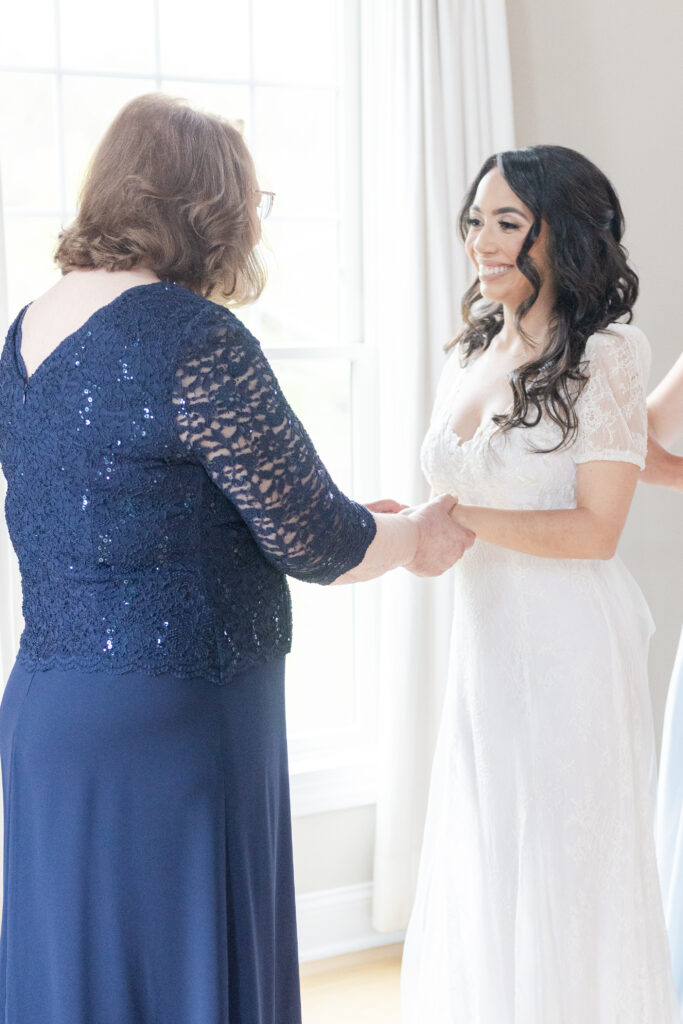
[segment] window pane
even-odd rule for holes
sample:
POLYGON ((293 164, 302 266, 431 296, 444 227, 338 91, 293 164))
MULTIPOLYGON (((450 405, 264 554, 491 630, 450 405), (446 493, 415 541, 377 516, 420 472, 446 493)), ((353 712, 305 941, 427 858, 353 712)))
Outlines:
POLYGON ((175 97, 185 99, 193 105, 208 112, 222 116, 232 122, 243 122, 246 134, 249 120, 249 87, 208 83, 168 80, 164 80, 161 85, 164 91, 175 97))
POLYGON ((288 658, 286 671, 287 721, 290 735, 327 730, 336 731, 354 724, 354 699, 352 645, 353 594, 351 586, 321 587, 290 579, 293 601, 294 635, 292 653, 288 658))
POLYGON ((70 209, 77 206, 77 196, 86 169, 95 147, 114 117, 125 103, 137 95, 148 92, 150 83, 140 79, 123 79, 65 75, 63 87, 64 103, 64 137, 66 168, 67 202, 70 209))
MULTIPOLYGON (((353 657, 353 605, 351 587, 324 588, 291 580, 294 608, 294 644, 287 670, 288 728, 297 733, 321 729, 340 729, 354 723, 353 657)), ((351 382, 349 361, 339 359, 319 360, 275 359, 273 367, 287 399, 307 429, 320 456, 337 484, 345 493, 349 493, 352 473, 350 449, 351 425, 351 382)))
POLYGON ((30 217, 6 215, 5 225, 9 314, 12 320, 20 308, 46 290, 60 278, 60 272, 52 258, 60 228, 59 219, 50 217, 30 217))
POLYGON ((339 341, 338 306, 337 223, 305 223, 268 221, 264 236, 269 275, 268 284, 258 303, 258 328, 260 339, 265 345, 312 346, 335 344, 339 341))
POLYGON ((295 217, 336 216, 337 202, 337 135, 336 94, 332 91, 312 91, 292 88, 280 89, 263 87, 255 90, 255 115, 253 145, 257 171, 265 186, 277 192, 277 216, 295 217))
MULTIPOLYGON (((63 66, 68 69, 141 73, 153 73, 155 57, 154 28, 154 9, 152 0, 116 0, 116 7, 99 10, 92 0, 60 0, 60 34, 63 66)), ((152 81, 148 88, 154 88, 152 81)))
POLYGON ((189 4, 184 0, 159 0, 161 63, 161 70, 165 76, 190 76, 246 80, 249 76, 249 0, 194 0, 189 4))
POLYGON ((317 359, 313 360, 281 359, 276 357, 270 360, 287 400, 303 423, 319 454, 337 484, 343 491, 348 492, 351 485, 351 463, 350 444, 351 438, 350 365, 347 359, 317 359))
POLYGON ((0 6, 0 64, 27 64, 33 67, 42 65, 53 66, 55 62, 54 0, 16 0, 12 3, 8 0, 0 6))
POLYGON ((254 52, 255 76, 257 80, 287 83, 299 82, 333 84, 336 78, 336 0, 275 0, 253 0, 254 18, 254 52))
POLYGON ((55 79, 51 74, 0 73, 0 150, 2 157, 3 202, 8 206, 54 209, 59 208, 58 169, 58 153, 56 135, 55 100, 55 79))

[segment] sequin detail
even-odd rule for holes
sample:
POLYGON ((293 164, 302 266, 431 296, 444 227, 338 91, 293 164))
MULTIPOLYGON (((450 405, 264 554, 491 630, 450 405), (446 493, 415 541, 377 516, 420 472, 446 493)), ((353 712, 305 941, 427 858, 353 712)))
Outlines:
POLYGON ((234 671, 283 655, 291 646, 291 606, 285 574, 325 584, 359 563, 375 533, 374 519, 365 508, 347 499, 331 480, 304 429, 285 400, 258 343, 232 313, 176 285, 161 283, 132 288, 92 316, 85 325, 63 341, 27 381, 18 349, 23 310, 10 329, 0 360, 0 461, 8 483, 6 517, 22 573, 24 626, 19 658, 30 666, 118 672, 141 670, 225 682, 234 671))

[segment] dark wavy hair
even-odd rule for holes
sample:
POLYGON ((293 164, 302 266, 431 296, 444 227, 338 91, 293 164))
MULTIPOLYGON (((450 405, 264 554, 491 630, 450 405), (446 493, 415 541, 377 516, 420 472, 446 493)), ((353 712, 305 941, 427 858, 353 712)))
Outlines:
POLYGON ((215 300, 239 306, 259 296, 267 277, 257 244, 261 232, 253 196, 257 183, 253 161, 239 129, 223 118, 193 108, 185 102, 158 92, 135 97, 121 109, 97 147, 81 190, 78 212, 73 222, 60 232, 55 259, 64 274, 75 268, 125 270, 138 266, 149 268, 162 280, 172 280, 215 300))
MULTIPOLYGON (((493 417, 501 431, 537 425, 544 413, 559 427, 563 436, 555 447, 537 451, 554 451, 570 443, 577 431, 575 403, 587 379, 582 366, 587 339, 617 320, 630 321, 638 290, 638 277, 621 242, 625 225, 619 198, 607 178, 592 162, 577 152, 561 146, 542 145, 495 154, 485 161, 464 199, 458 221, 463 242, 469 230, 470 211, 480 180, 496 166, 514 193, 532 212, 534 220, 519 252, 516 265, 531 284, 532 292, 515 311, 515 326, 525 338, 522 321, 538 297, 543 281, 530 252, 544 221, 547 226, 548 260, 553 272, 556 298, 549 328, 549 341, 542 353, 510 374, 514 405, 509 413, 493 417)), ((486 350, 503 325, 502 305, 484 302, 478 278, 462 297, 463 328, 447 349, 460 344, 466 361, 478 349, 486 350)))

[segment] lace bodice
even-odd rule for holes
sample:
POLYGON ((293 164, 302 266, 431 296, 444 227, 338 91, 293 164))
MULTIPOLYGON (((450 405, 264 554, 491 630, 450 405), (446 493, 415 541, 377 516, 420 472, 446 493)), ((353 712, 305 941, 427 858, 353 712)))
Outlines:
POLYGON ((372 514, 339 492, 305 431, 284 398, 259 344, 232 313, 174 284, 160 283, 132 288, 101 309, 54 350, 27 381, 20 353, 21 312, 11 327, 0 360, 0 459, 7 481, 6 518, 21 567, 25 624, 19 657, 34 667, 64 667, 121 672, 136 669, 225 681, 234 670, 286 653, 291 644, 291 611, 285 574, 325 584, 359 563, 376 531, 372 514))
POLYGON ((633 325, 613 324, 608 331, 593 335, 586 344, 585 357, 589 379, 577 400, 578 434, 570 446, 548 454, 539 454, 532 449, 553 447, 561 436, 559 428, 544 417, 537 426, 500 433, 492 421, 482 424, 471 439, 463 441, 452 431, 450 420, 453 397, 458 389, 466 386, 468 367, 461 364, 457 348, 450 355, 440 381, 430 428, 424 441, 421 456, 423 469, 435 493, 452 492, 464 503, 499 508, 532 509, 572 508, 576 502, 576 464, 591 461, 627 461, 643 469, 647 444, 646 382, 649 370, 649 345, 643 332, 633 325))

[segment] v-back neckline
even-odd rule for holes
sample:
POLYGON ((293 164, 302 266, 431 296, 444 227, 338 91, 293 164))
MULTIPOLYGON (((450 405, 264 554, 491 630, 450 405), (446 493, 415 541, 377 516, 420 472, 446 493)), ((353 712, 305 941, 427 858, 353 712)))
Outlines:
POLYGON ((51 363, 56 356, 67 347, 69 342, 81 335, 100 315, 114 307, 121 299, 133 292, 144 288, 148 288, 169 283, 161 281, 154 281, 132 286, 122 291, 111 300, 99 307, 80 325, 60 340, 41 361, 29 375, 21 349, 24 317, 27 311, 33 303, 28 303, 21 311, 15 323, 13 334, 13 346, 16 364, 24 382, 24 386, 28 386, 47 364, 51 363))

